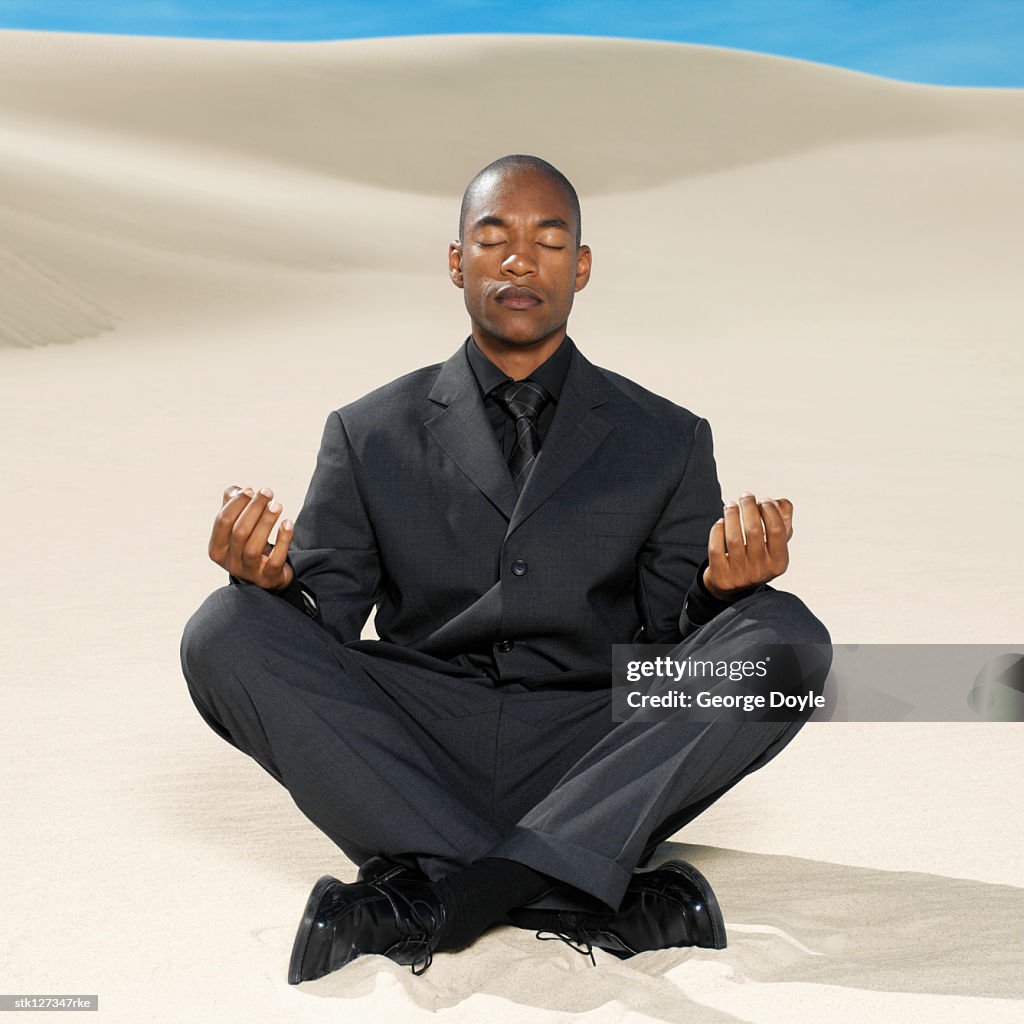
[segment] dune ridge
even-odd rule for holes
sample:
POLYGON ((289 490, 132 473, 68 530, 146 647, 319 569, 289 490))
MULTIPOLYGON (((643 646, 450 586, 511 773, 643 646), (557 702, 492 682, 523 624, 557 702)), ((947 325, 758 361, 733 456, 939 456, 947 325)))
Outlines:
POLYGON ((442 36, 307 43, 261 43, 0 32, 0 88, 5 116, 140 139, 174 140, 176 147, 204 149, 213 159, 235 155, 400 191, 448 195, 469 161, 487 162, 497 139, 529 136, 536 148, 561 158, 571 131, 580 187, 592 195, 651 186, 842 141, 969 130, 1024 139, 1024 101, 1019 90, 975 90, 914 85, 794 59, 696 45, 558 36, 442 36))

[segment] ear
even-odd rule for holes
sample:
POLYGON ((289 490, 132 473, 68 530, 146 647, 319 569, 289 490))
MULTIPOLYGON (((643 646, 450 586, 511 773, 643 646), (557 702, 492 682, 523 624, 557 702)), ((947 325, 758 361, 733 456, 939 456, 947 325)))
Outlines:
POLYGON ((459 288, 463 288, 463 276, 461 264, 462 256, 462 243, 458 240, 450 242, 449 249, 449 275, 454 285, 459 288))
POLYGON ((583 289, 587 284, 590 278, 592 263, 592 253, 590 247, 586 245, 579 245, 577 253, 577 262, 575 288, 573 289, 577 292, 583 289))

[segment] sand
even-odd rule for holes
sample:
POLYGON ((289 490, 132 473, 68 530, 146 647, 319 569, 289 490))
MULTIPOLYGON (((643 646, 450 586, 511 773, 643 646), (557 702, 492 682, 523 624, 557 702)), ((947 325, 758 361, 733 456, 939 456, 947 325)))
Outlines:
POLYGON ((5 519, 2 668, 4 738, 3 991, 98 994, 105 1021, 452 1021, 1019 1021, 1024 1014, 1024 859, 1019 855, 1023 728, 1018 724, 814 724, 767 769, 748 779, 660 851, 690 857, 715 883, 731 936, 727 951, 666 950, 597 964, 524 931, 494 930, 463 954, 440 954, 424 977, 374 956, 312 984, 286 985, 287 957, 306 893, 322 872, 350 879, 356 871, 260 768, 216 737, 195 714, 179 670, 177 644, 185 619, 224 576, 204 555, 212 517, 226 484, 272 485, 292 516, 300 507, 327 412, 399 374, 450 356, 467 332, 465 311, 445 272, 462 187, 475 170, 503 152, 536 152, 562 167, 579 188, 595 274, 575 307, 570 332, 591 361, 623 373, 710 419, 724 492, 788 495, 796 506, 791 570, 778 584, 801 595, 842 643, 1018 643, 1024 651, 1020 530, 1024 297, 1024 92, 912 86, 814 64, 708 47, 588 39, 469 36, 313 44, 274 44, 0 32, 0 396, 5 519))

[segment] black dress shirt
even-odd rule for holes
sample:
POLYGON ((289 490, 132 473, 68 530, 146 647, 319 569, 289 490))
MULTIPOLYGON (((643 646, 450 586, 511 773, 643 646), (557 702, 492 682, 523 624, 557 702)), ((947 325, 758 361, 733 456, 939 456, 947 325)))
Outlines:
MULTIPOLYGON (((506 463, 517 440, 515 419, 498 396, 506 385, 513 380, 481 352, 471 335, 466 342, 467 357, 481 390, 485 408, 506 463)), ((571 362, 574 345, 567 336, 554 354, 529 374, 529 378, 542 385, 552 398, 541 410, 537 420, 537 428, 542 445, 554 416, 558 400, 571 362)))
MULTIPOLYGON (((514 416, 497 396, 512 379, 484 354, 470 334, 465 343, 467 357, 480 389, 486 412, 506 462, 517 440, 514 416)), ((553 419, 575 348, 571 338, 567 335, 557 350, 528 375, 531 379, 543 385, 551 397, 538 416, 537 427, 542 446, 553 419)), ((703 573, 708 564, 706 559, 699 568, 685 600, 685 610, 690 621, 697 625, 708 622, 732 602, 716 599, 703 584, 703 573)), ((274 592, 316 621, 321 622, 316 594, 296 576, 288 587, 274 592)), ((498 677, 492 651, 466 653, 456 660, 473 667, 494 678, 498 677)), ((746 596, 759 588, 755 587, 737 593, 733 600, 746 596)))

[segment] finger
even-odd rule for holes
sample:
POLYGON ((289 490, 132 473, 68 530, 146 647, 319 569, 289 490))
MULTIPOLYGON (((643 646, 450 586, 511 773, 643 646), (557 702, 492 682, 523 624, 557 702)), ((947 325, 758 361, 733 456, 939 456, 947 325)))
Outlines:
POLYGON ((726 549, 725 526, 724 519, 720 518, 712 526, 709 534, 708 549, 708 558, 710 575, 715 585, 722 589, 729 583, 729 564, 726 549))
MULTIPOLYGON (((262 555, 262 543, 259 549, 255 560, 247 552, 250 539, 260 520, 266 507, 272 499, 273 493, 269 488, 263 487, 249 499, 248 503, 236 520, 231 532, 230 547, 230 556, 232 563, 249 575, 258 569, 259 559, 262 555)), ((263 543, 267 540, 264 536, 263 543)))
POLYGON ((239 516, 246 507, 254 492, 251 487, 240 489, 232 487, 224 491, 225 499, 221 509, 215 518, 208 548, 208 552, 211 559, 226 568, 231 569, 227 563, 231 541, 232 531, 239 516))
POLYGON ((709 565, 715 572, 724 571, 727 567, 727 561, 725 527, 725 520, 721 517, 713 524, 709 533, 708 552, 709 565))
POLYGON ((726 548, 732 572, 736 572, 745 562, 745 550, 740 511, 738 504, 730 501, 725 503, 723 510, 724 530, 726 548))
POLYGON ((744 492, 739 499, 741 518, 744 531, 746 550, 748 559, 755 562, 766 556, 764 544, 764 527, 759 507, 754 495, 748 492, 744 492))
POLYGON ((764 526, 759 506, 754 495, 745 491, 739 499, 745 535, 745 545, 746 561, 742 574, 734 573, 732 579, 735 586, 742 587, 764 582, 768 574, 768 555, 765 544, 765 535, 764 526))
POLYGON ((787 533, 787 537, 791 539, 793 532, 793 513, 794 507, 792 502, 785 498, 775 499, 782 517, 786 525, 787 533))
POLYGON ((243 564, 254 573, 261 574, 265 557, 269 549, 269 536, 282 510, 282 505, 275 498, 267 501, 249 536, 245 541, 242 553, 243 564))
POLYGON ((275 542, 264 566, 264 573, 271 579, 277 579, 285 570, 288 549, 293 535, 293 525, 290 519, 283 519, 280 524, 275 542))
POLYGON ((765 498, 762 504, 762 516, 764 521, 766 534, 766 544, 769 563, 775 575, 780 575, 788 565, 788 538, 787 527, 778 504, 775 499, 765 498))

